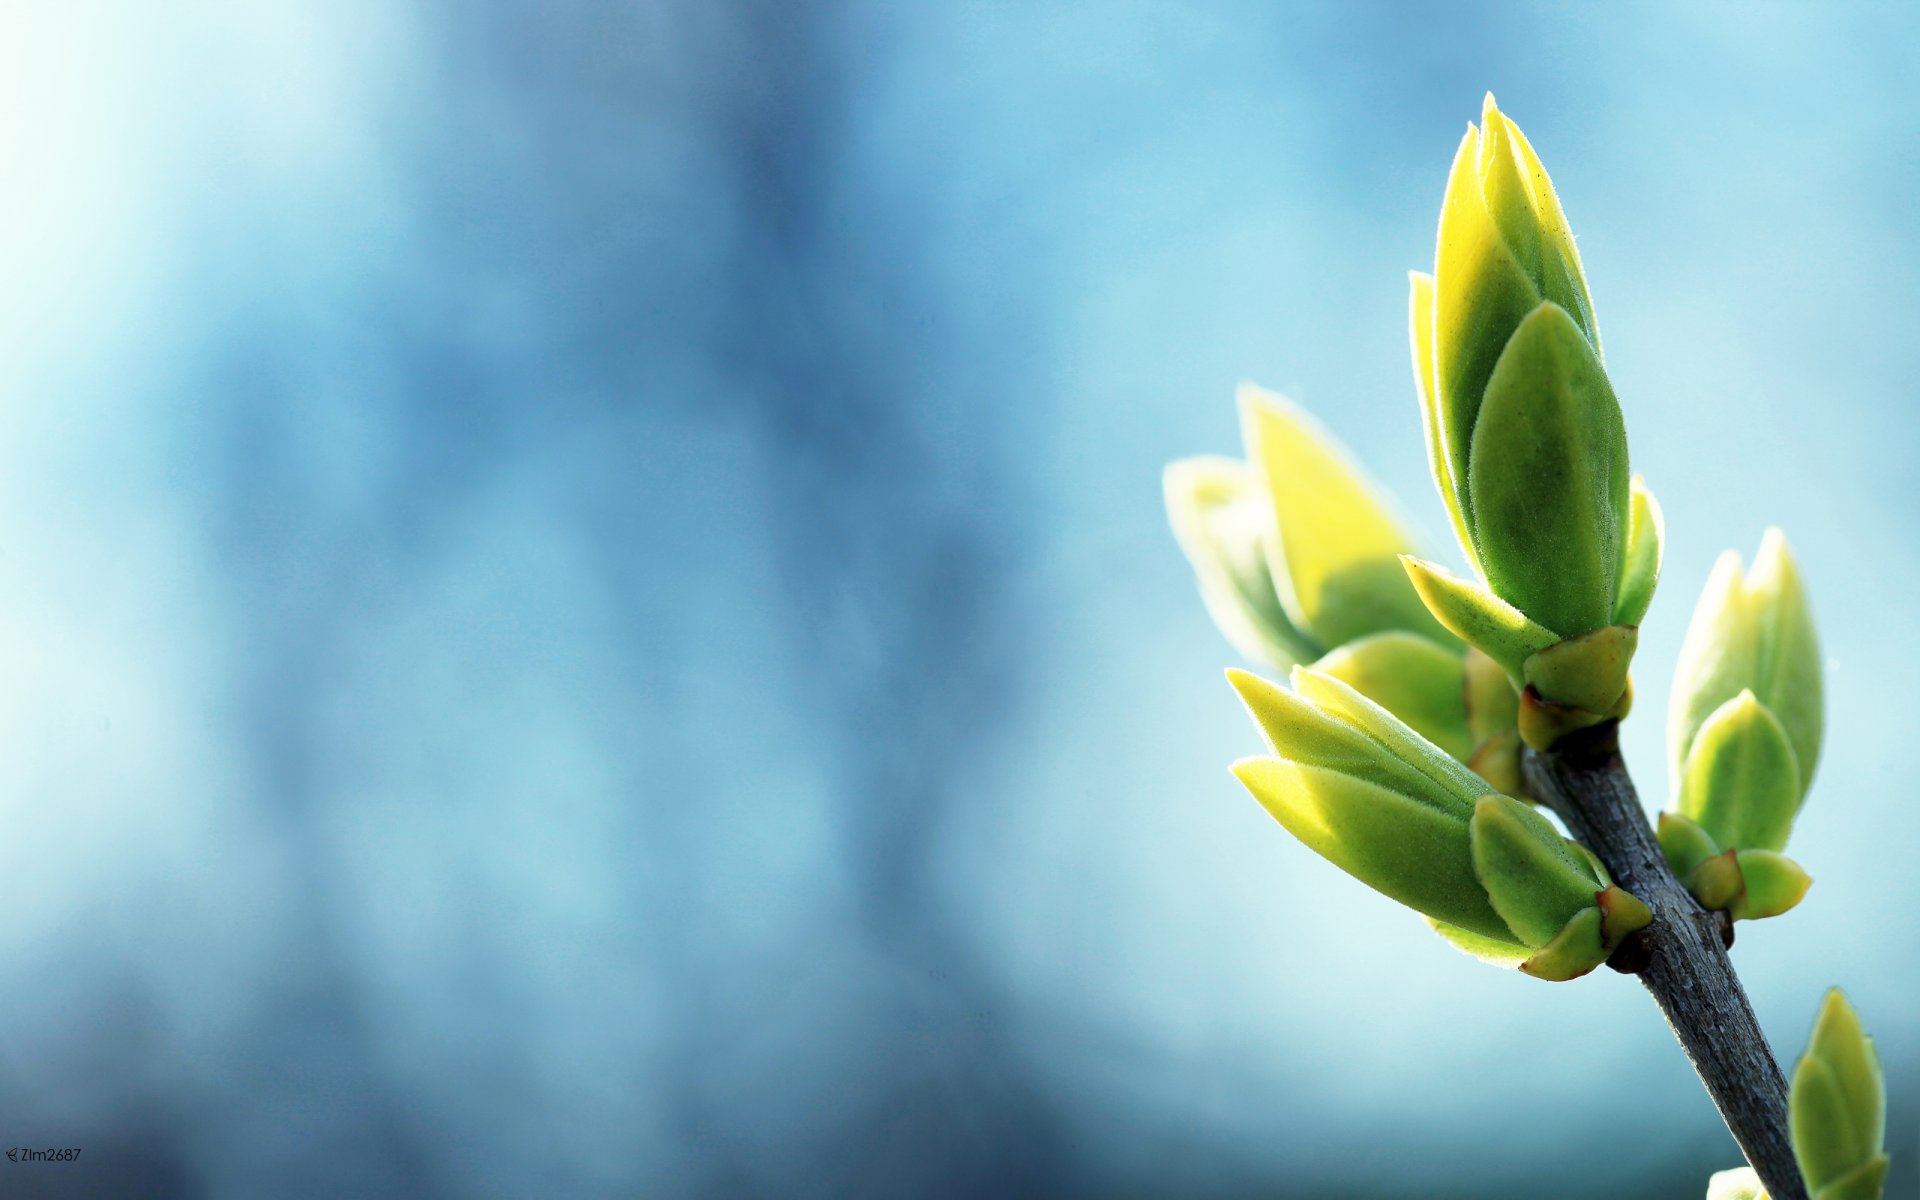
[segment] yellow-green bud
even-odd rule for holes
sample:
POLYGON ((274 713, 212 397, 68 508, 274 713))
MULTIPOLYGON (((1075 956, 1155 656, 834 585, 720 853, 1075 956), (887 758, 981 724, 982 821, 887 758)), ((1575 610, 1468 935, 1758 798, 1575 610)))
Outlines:
POLYGON ((1234 772, 1270 813, 1303 843, 1362 882, 1424 914, 1487 937, 1510 940, 1510 931, 1492 908, 1473 871, 1469 827, 1473 805, 1486 786, 1481 779, 1378 706, 1330 676, 1296 668, 1292 692, 1241 671, 1228 676, 1268 741, 1272 755, 1234 763, 1234 772))
POLYGON ((1770 528, 1762 540, 1750 571, 1743 571, 1739 554, 1728 550, 1717 563, 1697 605, 1682 648, 1671 699, 1669 739, 1676 779, 1684 774, 1690 751, 1717 710, 1746 691, 1769 712, 1793 749, 1798 804, 1813 779, 1823 733, 1822 671, 1818 641, 1796 564, 1780 530, 1770 528))
POLYGON ((1448 179, 1433 277, 1414 275, 1410 308, 1414 357, 1432 471, 1457 534, 1485 586, 1453 579, 1422 562, 1407 565, 1423 598, 1442 624, 1498 661, 1520 685, 1532 683, 1546 704, 1579 711, 1523 731, 1529 740, 1607 719, 1621 701, 1635 627, 1647 610, 1659 575, 1662 530, 1658 504, 1629 471, 1624 423, 1602 363, 1590 296, 1567 222, 1544 169, 1524 137, 1488 96, 1480 128, 1469 126, 1448 179), (1579 644, 1540 681, 1527 679, 1527 659, 1571 639, 1579 644), (1606 639, 1605 653, 1594 654, 1593 638, 1606 639))
POLYGON ((1795 1153, 1810 1194, 1817 1200, 1879 1200, 1889 1162, 1884 1150, 1885 1124, 1884 1079, 1876 1050, 1840 989, 1832 989, 1821 1006, 1807 1051, 1793 1072, 1789 1100, 1789 1117, 1795 1153))
POLYGON ((1724 851, 1739 851, 1744 882, 1737 901, 1711 905, 1750 919, 1776 915, 1795 906, 1812 881, 1800 867, 1776 853, 1784 849, 1813 774, 1822 736, 1821 664, 1816 636, 1795 565, 1779 530, 1767 531, 1751 572, 1744 572, 1738 555, 1728 551, 1718 562, 1698 604, 1684 642, 1674 684, 1669 735, 1678 784, 1674 812, 1662 817, 1661 840, 1670 858, 1695 856, 1700 837, 1724 851))
POLYGON ((1659 815, 1658 839, 1669 865, 1703 907, 1725 911, 1735 920, 1763 919, 1789 911, 1801 901, 1812 884, 1812 878, 1797 862, 1780 853, 1762 849, 1724 849, 1703 826, 1671 810, 1659 815))

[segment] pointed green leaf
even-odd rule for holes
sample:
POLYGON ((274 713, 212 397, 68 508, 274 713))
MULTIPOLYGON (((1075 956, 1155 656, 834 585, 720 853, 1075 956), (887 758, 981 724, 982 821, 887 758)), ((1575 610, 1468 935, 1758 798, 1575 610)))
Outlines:
POLYGON ((1571 229, 1555 190, 1542 163, 1519 127, 1502 113, 1501 119, 1523 176, 1527 180, 1543 247, 1541 294, 1569 311, 1599 353, 1602 345, 1585 276, 1571 229))
POLYGON ((1469 127, 1450 170, 1440 223, 1433 293, 1434 397, 1456 503, 1475 547, 1482 546, 1476 498, 1468 485, 1475 432, 1494 367, 1521 321, 1544 300, 1563 308, 1597 352, 1599 343, 1583 273, 1562 210, 1544 168, 1517 126, 1501 113, 1490 95, 1484 104, 1482 128, 1469 127))
POLYGON ((1725 848, 1776 850, 1785 848, 1798 801, 1799 774, 1792 747, 1781 725, 1752 692, 1743 690, 1713 713, 1699 731, 1681 778, 1677 808, 1725 848))
POLYGON ((1658 581, 1663 555, 1664 519, 1657 501, 1640 476, 1635 475, 1631 485, 1631 509, 1626 558, 1620 581, 1613 619, 1615 624, 1636 626, 1641 623, 1651 603, 1658 581))
POLYGON ((1463 761, 1472 753, 1474 744, 1467 729, 1463 658, 1459 651, 1445 649, 1418 635, 1396 631, 1373 635, 1334 650, 1314 664, 1312 669, 1342 681, 1392 714, 1449 755, 1463 761))
POLYGON ((1516 687, 1524 686, 1523 674, 1525 659, 1560 640, 1557 635, 1529 620, 1525 615, 1478 584, 1459 578, 1432 563, 1407 555, 1401 561, 1421 600, 1440 622, 1467 643, 1480 649, 1506 670, 1516 687))
MULTIPOLYGON (((1386 745, 1373 733, 1303 696, 1243 671, 1229 670, 1227 676, 1263 733, 1274 755, 1364 779, 1463 821, 1470 815, 1472 802, 1480 792, 1476 777, 1426 742, 1424 754, 1414 758, 1386 745)), ((1375 707, 1383 723, 1394 719, 1375 707)), ((1354 698, 1361 705, 1368 703, 1355 694, 1354 698)), ((1406 737, 1420 741, 1410 730, 1406 737)))
POLYGON ((1589 872, 1586 863, 1569 850, 1559 832, 1527 804, 1492 793, 1478 800, 1470 823, 1474 869, 1494 909, 1519 939, 1532 947, 1541 947, 1557 936, 1575 914, 1595 904, 1595 894, 1603 885, 1589 872))
POLYGON ((1629 522, 1630 477, 1624 423, 1610 384, 1591 345, 1564 310, 1548 302, 1533 310, 1516 329, 1488 383, 1469 455, 1469 513, 1481 566, 1491 590, 1539 624, 1569 638, 1607 625, 1611 620, 1629 522))
POLYGON ((1541 302, 1540 292, 1514 256, 1487 209, 1478 178, 1480 132, 1470 125, 1454 160, 1443 204, 1436 257, 1434 340, 1438 410, 1459 509, 1477 546, 1477 523, 1467 489, 1469 449, 1487 382, 1502 351, 1522 319, 1541 302))
POLYGON ((1472 871, 1467 822, 1363 779, 1277 758, 1253 758, 1234 763, 1234 772, 1271 814, 1303 843, 1368 886, 1424 914, 1485 937, 1503 939, 1512 936, 1489 905, 1472 871))
POLYGON ((1318 423, 1284 397, 1247 385, 1239 390, 1243 432, 1250 462, 1270 499, 1275 520, 1268 528, 1268 557, 1276 590, 1292 624, 1329 648, 1378 632, 1397 629, 1421 633, 1445 644, 1453 640, 1428 613, 1398 567, 1396 558, 1412 544, 1381 492, 1318 423))
POLYGON ((1487 790, 1482 780, 1458 760, 1454 759, 1399 719, 1340 680, 1306 668, 1295 668, 1290 677, 1295 691, 1325 713, 1367 737, 1397 765, 1418 772, 1431 786, 1446 792, 1470 809, 1473 802, 1487 790))
POLYGON ((1318 647, 1290 623, 1276 592, 1267 566, 1265 529, 1271 519, 1269 503, 1244 462, 1206 455, 1169 463, 1163 481, 1168 516, 1177 540, 1194 571, 1205 605, 1215 624, 1244 657, 1268 667, 1283 668, 1317 657, 1318 647))
POLYGON ((1483 102, 1481 134, 1477 158, 1483 200, 1499 232, 1522 271, 1538 285, 1542 275, 1542 235, 1529 184, 1522 172, 1507 121, 1489 92, 1483 102))
POLYGON ((1802 798, 1814 775, 1824 730, 1821 657, 1816 632, 1797 565, 1780 529, 1770 528, 1764 535, 1747 581, 1756 621, 1762 627, 1757 654, 1758 674, 1752 689, 1779 721, 1793 746, 1799 769, 1802 798))

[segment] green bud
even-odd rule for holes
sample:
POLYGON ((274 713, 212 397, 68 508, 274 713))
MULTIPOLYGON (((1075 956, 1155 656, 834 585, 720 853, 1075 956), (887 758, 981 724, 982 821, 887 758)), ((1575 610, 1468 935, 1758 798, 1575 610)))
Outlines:
POLYGON ((1661 812, 1658 819, 1657 836, 1665 857, 1676 876, 1683 879, 1704 860, 1722 852, 1718 843, 1697 824, 1675 812, 1661 812))
POLYGON ((1467 766, 1500 793, 1517 796, 1528 796, 1523 767, 1523 743, 1516 729, 1497 734, 1482 741, 1465 760, 1467 766))
POLYGON ((1338 702, 1331 708, 1240 671, 1228 675, 1267 738, 1275 757, 1245 759, 1233 765, 1236 775, 1279 822, 1306 845, 1365 884, 1429 916, 1486 937, 1509 940, 1511 934, 1490 905, 1472 870, 1469 827, 1473 803, 1485 786, 1476 776, 1338 679, 1298 669, 1294 681, 1338 702))
POLYGON ((1226 675, 1259 726, 1273 755, 1359 777, 1451 812, 1464 822, 1470 815, 1472 804, 1485 789, 1478 777, 1375 704, 1336 679, 1297 667, 1291 677, 1298 691, 1290 691, 1244 671, 1229 670, 1226 675))
POLYGON ((1714 855, 1697 864, 1682 881, 1705 909, 1731 911, 1744 896, 1745 886, 1736 851, 1730 850, 1714 855))
POLYGON ((1528 805, 1504 796, 1488 795, 1478 799, 1471 822, 1474 868, 1493 906, 1514 933, 1528 946, 1541 947, 1558 935, 1574 915, 1595 904, 1595 894, 1606 885, 1595 876, 1587 862, 1568 849, 1564 839, 1545 818, 1528 805))
POLYGON ((1706 1200, 1768 1200, 1768 1195, 1751 1167, 1742 1167, 1715 1173, 1710 1179, 1706 1200))
POLYGON ((1414 363, 1432 471, 1457 533, 1485 587, 1467 584, 1423 563, 1408 563, 1416 587, 1439 622, 1501 664, 1520 687, 1532 683, 1547 708, 1521 730, 1528 743, 1544 750, 1549 738, 1611 718, 1621 703, 1636 627, 1650 603, 1659 573, 1662 533, 1658 504, 1630 475, 1624 422, 1602 363, 1590 296, 1566 220, 1544 169, 1524 137, 1488 96, 1480 129, 1470 126, 1452 168, 1443 205, 1434 277, 1412 276, 1410 311, 1414 363), (1527 659, 1569 640, 1579 646, 1528 679, 1527 659), (1606 654, 1581 638, 1606 640, 1606 654))
POLYGON ((1782 533, 1772 528, 1764 536, 1750 572, 1743 572, 1739 556, 1730 550, 1719 559, 1696 608, 1682 648, 1673 686, 1669 736, 1675 779, 1683 776, 1690 751, 1711 715, 1746 690, 1776 719, 1793 751, 1801 799, 1812 780, 1822 740, 1823 713, 1821 661, 1815 630, 1797 569, 1782 533))
POLYGON ((1757 849, 1723 849, 1703 827, 1672 811, 1661 813, 1657 836, 1670 867, 1705 909, 1726 911, 1734 920, 1755 920, 1780 915, 1798 905, 1812 884, 1812 877, 1792 859, 1775 852, 1757 849))
MULTIPOLYGON (((1675 760, 1678 813, 1718 848, 1739 853, 1741 879, 1736 899, 1720 902, 1730 867, 1707 867, 1694 890, 1709 907, 1724 907, 1738 918, 1754 919, 1783 913, 1797 904, 1812 881, 1802 868, 1777 853, 1785 847, 1811 777, 1822 734, 1821 671, 1818 646, 1797 571, 1779 530, 1768 530, 1750 573, 1743 573, 1738 555, 1728 551, 1717 563, 1690 623, 1674 684, 1669 739, 1675 760)), ((1662 819, 1662 838, 1671 858, 1678 843, 1668 847, 1667 818, 1662 819)), ((1676 824, 1674 838, 1693 836, 1676 824)))
POLYGON ((1413 545, 1381 491, 1365 476, 1336 441, 1305 412, 1281 396, 1247 385, 1239 391, 1242 427, 1249 462, 1268 498, 1273 518, 1266 528, 1266 552, 1275 590, 1291 624, 1325 647, 1335 647, 1381 631, 1407 630, 1451 646, 1453 640, 1426 610, 1399 568, 1397 558, 1413 545))
POLYGON ((1881 1195, 1888 1161, 1884 1151, 1885 1119, 1884 1081, 1878 1057, 1857 1016, 1839 989, 1832 989, 1821 1006, 1807 1051, 1793 1073, 1789 1102, 1789 1117, 1796 1156, 1813 1200, 1876 1200, 1881 1195))
POLYGON ((1472 755, 1475 746, 1469 734, 1462 656, 1421 636, 1394 630, 1366 637, 1334 650, 1313 665, 1313 670, 1339 680, 1378 704, 1448 754, 1464 761, 1472 755))
POLYGON ((1272 756, 1240 760, 1233 771, 1277 820, 1305 844, 1358 880, 1422 913, 1444 937, 1469 953, 1549 979, 1570 979, 1602 963, 1623 938, 1652 919, 1645 905, 1610 882, 1594 856, 1560 836, 1544 818, 1520 801, 1487 793, 1485 782, 1382 706, 1329 673, 1295 667, 1292 692, 1242 671, 1227 673, 1268 742, 1272 756))
POLYGON ((1779 720, 1747 689, 1716 709, 1700 729, 1687 756, 1680 781, 1677 806, 1680 813, 1694 821, 1721 846, 1781 851, 1786 845, 1800 797, 1799 774, 1794 751, 1779 720))
POLYGON ((1292 624, 1280 600, 1267 564, 1267 527, 1272 521, 1270 505, 1248 465, 1232 459, 1204 455, 1171 463, 1164 472, 1165 501, 1174 534, 1193 569, 1206 607, 1217 626, 1242 656, 1256 663, 1281 669, 1317 657, 1319 646, 1292 624))
POLYGON ((1443 497, 1460 515, 1460 524, 1472 532, 1468 461, 1483 397, 1496 365, 1521 322, 1544 303, 1556 303, 1596 347, 1598 339, 1584 277, 1570 231, 1546 172, 1518 129, 1487 96, 1481 129, 1469 126, 1450 171, 1441 218, 1431 301, 1423 306, 1420 280, 1415 280, 1415 354, 1432 366, 1417 372, 1434 426, 1428 440, 1443 451, 1449 468, 1435 477, 1444 484, 1443 497), (1422 321, 1422 307, 1431 307, 1431 316, 1422 321))

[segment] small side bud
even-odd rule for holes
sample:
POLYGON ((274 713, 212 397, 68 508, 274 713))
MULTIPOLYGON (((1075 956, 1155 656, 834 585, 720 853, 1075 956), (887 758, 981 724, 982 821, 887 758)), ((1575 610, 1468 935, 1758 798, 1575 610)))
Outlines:
POLYGON ((1522 742, 1517 728, 1487 738, 1479 744, 1466 760, 1466 765, 1497 791, 1511 796, 1527 796, 1527 792, 1523 769, 1522 742))
POLYGON ((1740 898, 1729 911, 1735 920, 1755 920, 1781 915, 1799 904, 1812 885, 1812 877, 1797 863, 1784 855, 1762 850, 1740 850, 1735 853, 1744 889, 1740 898))
POLYGON ((1838 989, 1831 989, 1821 1007, 1807 1050, 1793 1073, 1789 1098, 1789 1115, 1794 1150, 1810 1193, 1818 1200, 1876 1200, 1881 1195, 1888 1163, 1885 1151, 1885 1084, 1877 1053, 1850 1004, 1838 989))
POLYGON ((1701 861, 1684 879, 1684 884, 1705 909, 1731 911, 1744 895, 1745 885, 1737 857, 1737 851, 1729 850, 1701 861))
POLYGON ((1274 756, 1246 759, 1234 765, 1234 772, 1277 821, 1303 843, 1363 883, 1425 915, 1499 942, 1513 935, 1491 906, 1473 871, 1469 823, 1474 799, 1485 790, 1477 776, 1377 705, 1332 676, 1296 668, 1292 692, 1241 671, 1228 674, 1267 739, 1274 756))
POLYGON ((1793 749, 1802 796, 1813 778, 1823 735, 1822 673, 1818 642, 1800 578, 1784 537, 1777 529, 1767 531, 1750 572, 1743 570, 1739 554, 1728 550, 1718 561, 1693 613, 1675 673, 1670 712, 1669 742, 1676 779, 1682 774, 1693 744, 1714 712, 1746 690, 1776 718, 1793 749))
POLYGON ((1683 879, 1706 859, 1721 852, 1720 847, 1709 834, 1696 823, 1675 812, 1667 811, 1661 813, 1658 818, 1657 837, 1669 865, 1677 876, 1683 879))
POLYGON ((1516 726, 1518 707, 1518 692, 1511 678, 1491 657, 1476 647, 1468 646, 1463 663, 1464 696, 1469 735, 1478 743, 1513 730, 1516 726))
POLYGON ((1627 686, 1628 669, 1637 646, 1638 629, 1632 626, 1613 625, 1559 642, 1530 656, 1523 665, 1524 680, 1541 695, 1563 705, 1605 714, 1618 703, 1627 686))
POLYGON ((1567 981, 1584 976, 1605 962, 1611 953, 1604 943, 1604 918, 1596 906, 1578 912, 1556 936, 1521 964, 1518 969, 1524 973, 1548 981, 1567 981))

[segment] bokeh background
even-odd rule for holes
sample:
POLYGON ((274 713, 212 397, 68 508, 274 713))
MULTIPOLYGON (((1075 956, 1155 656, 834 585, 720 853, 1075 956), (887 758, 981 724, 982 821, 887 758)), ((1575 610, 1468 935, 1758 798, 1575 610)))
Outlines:
POLYGON ((1257 744, 1159 509, 1163 460, 1236 447, 1232 386, 1249 377, 1303 400, 1392 488, 1442 551, 1446 526, 1426 479, 1405 338, 1406 269, 1428 265, 1447 161, 1489 87, 1542 149, 1580 235, 1635 456, 1669 514, 1667 577, 1645 631, 1629 750, 1651 803, 1664 794, 1664 681, 1711 558, 1784 525, 1805 563, 1830 657, 1831 736, 1795 849, 1819 882, 1793 918, 1742 929, 1737 959, 1783 1055, 1796 1055, 1823 987, 1848 986, 1890 1066, 1897 1196, 1920 1181, 1920 881, 1914 709, 1920 436, 1920 29, 1908 8, 803 0, 576 3, 493 0, 7 0, 0 19, 0 1143, 84 1148, 77 1166, 0 1164, 6 1194, 167 1197, 1692 1197, 1737 1154, 1644 994, 1622 976, 1551 987, 1472 962, 1287 839, 1224 770, 1257 744))

